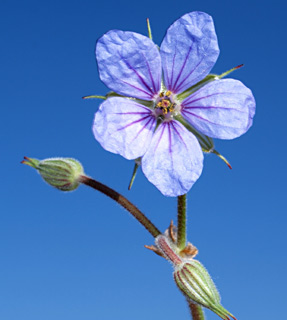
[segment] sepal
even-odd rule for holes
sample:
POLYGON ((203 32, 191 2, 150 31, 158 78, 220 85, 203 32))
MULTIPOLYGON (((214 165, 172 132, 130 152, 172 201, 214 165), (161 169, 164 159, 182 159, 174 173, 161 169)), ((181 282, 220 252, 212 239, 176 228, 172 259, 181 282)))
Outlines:
POLYGON ((189 96, 204 86, 210 82, 211 82, 218 79, 218 75, 214 74, 209 74, 202 80, 186 90, 181 93, 177 95, 177 99, 181 102, 182 101, 189 96))
POLYGON ((141 164, 141 157, 138 158, 134 160, 135 162, 133 171, 132 175, 128 188, 128 190, 131 190, 133 184, 135 179, 136 175, 138 169, 141 164))
POLYGON ((201 147, 203 152, 209 153, 213 151, 214 149, 214 144, 213 139, 203 134, 198 131, 184 119, 181 115, 178 115, 173 118, 178 121, 189 131, 194 134, 198 141, 201 147))
POLYGON ((181 93, 177 95, 177 98, 180 102, 210 82, 221 79, 225 77, 234 71, 244 66, 241 64, 219 75, 215 74, 210 74, 205 77, 205 78, 186 90, 181 93))

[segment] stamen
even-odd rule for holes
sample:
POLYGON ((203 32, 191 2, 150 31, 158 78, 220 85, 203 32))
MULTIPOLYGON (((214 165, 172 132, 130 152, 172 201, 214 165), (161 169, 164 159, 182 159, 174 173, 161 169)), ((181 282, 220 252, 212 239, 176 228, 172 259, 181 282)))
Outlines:
MULTIPOLYGON (((159 96, 156 103, 155 108, 156 109, 160 110, 161 114, 161 115, 165 116, 171 113, 175 110, 176 104, 173 102, 172 93, 171 91, 168 91, 164 92, 160 92, 159 96)), ((171 114, 170 116, 172 116, 171 114)))

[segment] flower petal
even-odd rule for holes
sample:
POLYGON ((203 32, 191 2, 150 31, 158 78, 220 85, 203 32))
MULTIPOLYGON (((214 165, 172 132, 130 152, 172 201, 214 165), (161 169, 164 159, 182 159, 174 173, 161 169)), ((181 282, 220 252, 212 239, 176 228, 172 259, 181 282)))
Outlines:
POLYGON ((142 35, 132 32, 126 32, 118 30, 111 30, 101 37, 98 41, 96 47, 96 55, 100 77, 107 87, 121 95, 147 100, 151 100, 155 94, 159 92, 161 81, 161 58, 157 46, 148 38, 142 35))
POLYGON ((116 97, 114 98, 110 98, 103 102, 95 115, 93 126, 93 132, 95 137, 104 149, 114 153, 119 154, 128 159, 134 159, 143 155, 149 146, 155 127, 156 121, 150 109, 129 99, 116 97))
POLYGON ((243 85, 240 81, 232 79, 226 79, 222 80, 216 80, 206 85, 187 98, 182 103, 182 115, 191 125, 204 134, 212 138, 229 139, 235 138, 243 134, 249 129, 252 124, 255 111, 255 100, 250 89, 243 85))
POLYGON ((164 73, 164 79, 167 89, 174 93, 178 93, 182 92, 198 82, 208 75, 219 55, 219 50, 216 35, 212 18, 208 14, 201 12, 192 12, 183 16, 172 24, 169 28, 163 41, 160 48, 164 73))
POLYGON ((175 196, 182 195, 188 192, 191 187, 199 177, 202 171, 203 165, 203 155, 199 144, 194 135, 185 129, 183 125, 176 121, 170 121, 168 122, 163 122, 156 131, 152 139, 150 146, 142 159, 142 169, 148 180, 152 183, 166 196, 175 196))

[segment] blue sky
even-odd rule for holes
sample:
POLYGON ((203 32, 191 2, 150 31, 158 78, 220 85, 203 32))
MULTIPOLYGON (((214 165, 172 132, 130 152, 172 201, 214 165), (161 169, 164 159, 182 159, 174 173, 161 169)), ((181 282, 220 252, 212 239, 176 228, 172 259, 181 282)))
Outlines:
MULTIPOLYGON (((120 29, 147 34, 146 17, 150 18, 154 41, 159 45, 168 26, 183 14, 197 10, 206 12, 213 16, 218 37, 221 54, 212 72, 220 73, 244 62, 244 67, 230 76, 244 82, 253 92, 258 104, 253 126, 246 135, 232 141, 215 141, 217 149, 228 158, 234 168, 230 170, 214 155, 205 156, 203 174, 188 194, 188 239, 199 248, 198 258, 208 269, 221 293, 223 305, 239 319, 283 319, 285 314, 287 257, 286 252, 286 141, 287 137, 286 126, 287 109, 285 99, 286 87, 286 5, 281 0, 270 4, 259 1, 169 1, 149 0, 142 2, 128 0, 118 1, 14 1, 2 0, 0 7, 1 48, 1 100, 2 108, 1 143, 0 261, 0 318, 4 320, 68 320, 190 319, 184 299, 172 281, 172 268, 167 262, 145 249, 144 245, 153 243, 152 237, 132 218, 117 205, 99 193, 84 186, 69 194, 62 193, 46 185, 32 169, 20 164, 23 156, 42 158, 57 156, 74 157, 83 163, 86 173, 122 193, 138 206, 163 231, 176 216, 176 199, 163 197, 139 171, 132 191, 126 190, 133 167, 132 162, 103 150, 93 137, 91 130, 93 117, 99 105, 99 101, 84 101, 80 97, 91 94, 105 94, 108 90, 99 80, 94 54, 95 41, 110 29, 120 29)), ((206 311, 209 320, 219 319, 216 315, 206 311)))

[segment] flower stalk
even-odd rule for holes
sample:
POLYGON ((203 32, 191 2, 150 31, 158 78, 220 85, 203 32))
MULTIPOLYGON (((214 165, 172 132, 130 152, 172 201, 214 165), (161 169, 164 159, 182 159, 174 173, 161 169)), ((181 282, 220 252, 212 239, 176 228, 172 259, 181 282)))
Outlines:
POLYGON ((101 192, 107 196, 114 200, 130 213, 133 217, 137 219, 138 222, 142 224, 145 228, 152 236, 156 238, 157 236, 161 234, 161 233, 151 221, 134 205, 127 199, 123 196, 114 190, 103 184, 91 178, 84 175, 79 176, 79 182, 95 189, 101 192))
POLYGON ((185 248, 186 244, 186 194, 179 196, 178 197, 178 204, 177 208, 178 212, 177 221, 177 246, 179 250, 181 250, 185 248))
POLYGON ((187 300, 188 306, 190 310, 191 315, 193 320, 204 320, 205 318, 204 313, 201 306, 192 302, 193 301, 187 300))

